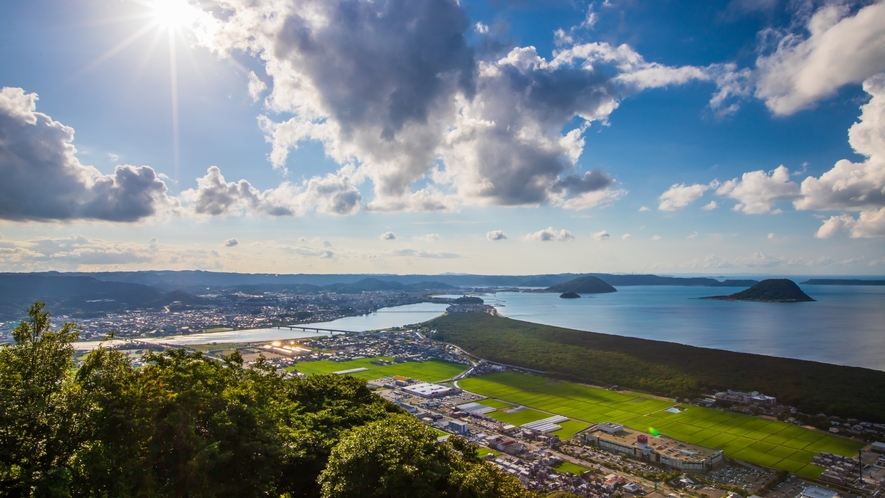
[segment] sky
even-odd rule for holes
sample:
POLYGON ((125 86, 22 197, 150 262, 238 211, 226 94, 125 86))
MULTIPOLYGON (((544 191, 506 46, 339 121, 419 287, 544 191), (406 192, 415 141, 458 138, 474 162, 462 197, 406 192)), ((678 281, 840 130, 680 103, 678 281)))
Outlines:
POLYGON ((8 0, 0 6, 0 271, 92 271, 170 269, 286 273, 428 273, 528 274, 570 272, 646 272, 662 274, 884 275, 885 259, 885 1, 759 0, 680 1, 644 0, 228 0, 8 0))

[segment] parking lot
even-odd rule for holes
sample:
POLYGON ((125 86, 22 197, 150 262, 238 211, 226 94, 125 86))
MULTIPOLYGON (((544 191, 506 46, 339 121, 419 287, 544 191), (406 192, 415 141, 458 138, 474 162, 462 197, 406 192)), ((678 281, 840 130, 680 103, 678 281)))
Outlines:
POLYGON ((729 465, 720 468, 709 473, 706 477, 715 482, 727 485, 741 488, 748 491, 753 491, 765 485, 773 476, 773 472, 761 469, 750 468, 737 465, 729 465))

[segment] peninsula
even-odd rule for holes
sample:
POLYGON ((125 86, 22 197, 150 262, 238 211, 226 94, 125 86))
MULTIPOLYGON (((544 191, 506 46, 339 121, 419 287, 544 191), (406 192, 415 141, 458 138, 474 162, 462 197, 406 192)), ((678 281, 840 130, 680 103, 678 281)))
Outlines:
POLYGON ((802 291, 796 283, 788 279, 766 279, 743 291, 726 296, 716 296, 704 297, 700 299, 710 299, 732 301, 752 301, 778 303, 807 302, 815 301, 802 291))

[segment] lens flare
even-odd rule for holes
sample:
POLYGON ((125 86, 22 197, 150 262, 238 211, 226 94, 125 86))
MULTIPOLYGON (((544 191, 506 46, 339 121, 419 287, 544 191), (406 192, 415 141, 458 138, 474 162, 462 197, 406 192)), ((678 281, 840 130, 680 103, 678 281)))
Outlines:
POLYGON ((652 427, 649 427, 648 430, 651 435, 658 437, 661 435, 659 431, 652 427))

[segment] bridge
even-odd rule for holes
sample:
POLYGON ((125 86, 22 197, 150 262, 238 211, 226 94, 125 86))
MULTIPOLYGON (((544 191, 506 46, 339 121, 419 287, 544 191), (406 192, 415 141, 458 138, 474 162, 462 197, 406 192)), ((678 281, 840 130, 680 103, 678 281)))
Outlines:
POLYGON ((326 328, 320 328, 297 325, 278 325, 268 328, 273 328, 294 330, 298 330, 306 332, 312 332, 327 333, 331 335, 337 334, 347 334, 354 333, 357 331, 349 330, 345 330, 326 328))

